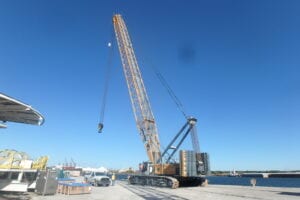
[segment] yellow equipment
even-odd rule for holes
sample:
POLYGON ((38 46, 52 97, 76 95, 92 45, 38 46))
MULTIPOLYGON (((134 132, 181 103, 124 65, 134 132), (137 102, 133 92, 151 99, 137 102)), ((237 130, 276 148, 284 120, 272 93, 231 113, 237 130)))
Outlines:
POLYGON ((43 156, 36 160, 37 161, 30 160, 28 155, 26 153, 17 151, 15 150, 0 150, 0 169, 37 169, 42 170, 46 169, 46 165, 48 160, 48 157, 47 156, 43 156))

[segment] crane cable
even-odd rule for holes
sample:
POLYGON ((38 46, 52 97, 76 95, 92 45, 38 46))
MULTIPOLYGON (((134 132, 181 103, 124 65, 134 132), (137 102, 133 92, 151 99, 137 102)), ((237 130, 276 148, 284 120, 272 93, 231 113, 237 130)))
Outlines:
POLYGON ((105 73, 106 77, 105 75, 104 91, 102 99, 102 104, 100 114, 100 118, 98 126, 98 132, 101 133, 104 126, 104 120, 105 112, 107 97, 108 90, 109 86, 109 82, 111 77, 111 73, 113 57, 113 53, 114 41, 113 43, 114 32, 112 31, 110 43, 109 41, 108 46, 109 50, 108 55, 108 59, 106 68, 105 73))
POLYGON ((183 115, 186 119, 188 119, 187 114, 186 116, 185 110, 181 102, 178 97, 177 97, 172 89, 163 76, 158 70, 159 69, 155 68, 153 64, 151 62, 150 65, 154 72, 157 77, 163 86, 167 91, 171 98, 174 102, 179 110, 183 115))
MULTIPOLYGON (((166 89, 173 100, 186 119, 188 119, 187 115, 185 113, 184 108, 182 104, 169 85, 166 81, 165 79, 153 65, 153 68, 155 72, 156 75, 162 84, 166 89)), ((192 130, 191 128, 191 138, 193 146, 193 148, 196 153, 200 153, 200 151, 198 135, 196 127, 193 126, 192 130)))

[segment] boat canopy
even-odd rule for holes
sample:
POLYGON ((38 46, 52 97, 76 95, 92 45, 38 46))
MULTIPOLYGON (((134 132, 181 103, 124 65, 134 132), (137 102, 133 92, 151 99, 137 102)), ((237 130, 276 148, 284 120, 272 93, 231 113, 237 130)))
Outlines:
POLYGON ((20 101, 8 96, 1 93, 0 94, 0 120, 2 123, 0 122, 0 128, 5 128, 6 126, 5 122, 13 122, 29 124, 37 125, 41 125, 44 123, 44 119, 42 115, 37 111, 30 106, 20 101))

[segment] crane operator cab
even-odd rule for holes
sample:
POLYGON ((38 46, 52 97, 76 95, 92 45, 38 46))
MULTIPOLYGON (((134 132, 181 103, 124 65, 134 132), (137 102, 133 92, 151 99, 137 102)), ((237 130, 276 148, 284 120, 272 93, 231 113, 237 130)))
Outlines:
POLYGON ((99 123, 98 126, 98 133, 102 133, 102 130, 104 126, 103 123, 99 123))

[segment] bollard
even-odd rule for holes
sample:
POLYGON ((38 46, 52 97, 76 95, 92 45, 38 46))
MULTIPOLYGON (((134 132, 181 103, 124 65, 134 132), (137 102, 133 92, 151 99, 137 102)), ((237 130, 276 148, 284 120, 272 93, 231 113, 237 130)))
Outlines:
POLYGON ((208 186, 208 179, 204 179, 206 180, 200 185, 202 186, 204 186, 202 187, 208 186))
POLYGON ((250 184, 254 187, 256 184, 256 180, 257 179, 253 178, 250 180, 250 184))

